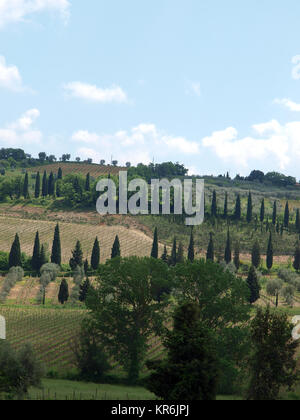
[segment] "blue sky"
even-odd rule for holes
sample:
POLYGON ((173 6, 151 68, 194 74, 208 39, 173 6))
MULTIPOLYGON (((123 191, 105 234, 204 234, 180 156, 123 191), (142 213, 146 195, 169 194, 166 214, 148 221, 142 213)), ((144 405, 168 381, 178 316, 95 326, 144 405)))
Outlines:
POLYGON ((129 161, 135 164, 141 162, 179 161, 187 166, 191 173, 204 174, 236 173, 247 174, 253 169, 268 171, 274 170, 300 177, 299 164, 300 152, 300 3, 296 0, 246 0, 242 2, 237 0, 126 0, 0 0, 0 147, 21 147, 36 157, 41 150, 59 156, 68 152, 74 157, 111 160, 111 156, 122 164, 129 161))

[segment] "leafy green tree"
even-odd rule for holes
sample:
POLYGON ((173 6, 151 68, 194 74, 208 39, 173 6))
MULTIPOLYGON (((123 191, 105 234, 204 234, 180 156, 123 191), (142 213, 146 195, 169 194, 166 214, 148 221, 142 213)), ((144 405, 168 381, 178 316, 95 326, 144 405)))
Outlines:
POLYGON ((40 196, 40 173, 38 172, 36 176, 35 189, 35 198, 39 198, 40 196))
POLYGON ((161 334, 166 314, 167 301, 163 299, 159 302, 153 300, 152 284, 163 284, 167 281, 172 282, 168 266, 158 259, 133 257, 123 259, 112 259, 100 267, 100 274, 94 286, 90 291, 86 303, 87 307, 90 311, 90 317, 100 341, 112 357, 122 365, 127 373, 129 382, 136 383, 147 352, 149 337, 155 334, 161 334))
POLYGON ((259 242, 256 240, 253 245, 252 250, 252 263, 255 268, 257 268, 260 266, 261 260, 261 252, 259 242))
POLYGON ((263 223, 265 218, 265 200, 263 199, 261 204, 260 215, 260 219, 261 223, 263 223))
POLYGON ((19 236, 20 235, 16 234, 10 251, 9 258, 9 268, 14 267, 22 267, 22 263, 21 248, 20 243, 19 236))
POLYGON ((250 191, 248 197, 247 212, 247 216, 246 218, 248 223, 251 223, 252 219, 253 206, 252 201, 252 195, 250 191))
POLYGON ((289 322, 287 314, 280 312, 271 311, 269 306, 267 309, 258 308, 256 316, 251 323, 251 338, 253 350, 249 363, 250 384, 247 394, 248 400, 268 400, 270 401, 278 399, 280 389, 285 388, 292 389, 299 379, 299 375, 296 371, 297 362, 295 357, 298 345, 298 343, 292 339, 291 333, 293 326, 289 322))
POLYGON ((51 258, 51 262, 60 266, 61 264, 61 246, 60 235, 59 224, 57 224, 55 229, 53 242, 52 249, 51 258))
POLYGON ((80 241, 78 241, 77 240, 76 245, 74 250, 72 250, 72 256, 69 262, 69 264, 72 270, 76 270, 74 269, 78 266, 82 267, 83 265, 83 254, 82 247, 80 241))
POLYGON ((281 290, 283 286, 283 281, 279 279, 270 279, 267 283, 266 287, 266 291, 269 296, 273 296, 277 298, 276 299, 275 306, 278 307, 279 301, 279 295, 281 290))
POLYGON ((241 220, 241 199, 240 194, 238 194, 236 200, 235 210, 234 215, 234 219, 237 220, 241 220))
POLYGON ((153 361, 147 361, 147 368, 152 372, 146 383, 146 387, 158 397, 164 400, 175 401, 195 401, 200 400, 205 401, 212 400, 216 400, 217 389, 219 377, 219 366, 215 336, 205 323, 200 321, 200 313, 198 305, 187 303, 177 308, 173 316, 174 320, 174 328, 165 334, 164 345, 167 350, 167 358, 163 360, 153 361))
POLYGON ((90 282, 88 278, 86 278, 86 280, 80 286, 79 300, 82 302, 85 302, 87 297, 88 292, 91 286, 90 282))
POLYGON ((161 259, 164 263, 168 264, 168 258, 169 260, 168 255, 166 244, 164 247, 164 251, 161 257, 161 259))
POLYGON ((118 235, 117 235, 114 242, 112 249, 111 255, 111 259, 113 259, 121 256, 120 243, 118 235))
POLYGON ((214 248, 213 235, 214 234, 210 233, 210 239, 207 251, 207 253, 206 257, 207 261, 214 261, 214 248))
POLYGON ((157 228, 155 228, 154 235, 153 243, 152 247, 151 256, 153 258, 158 259, 158 232, 157 228))
POLYGON ((100 247, 98 237, 96 237, 94 243, 91 258, 91 266, 93 270, 98 270, 100 262, 100 247))
POLYGON ((290 216, 289 207, 289 203, 287 202, 286 204, 284 216, 284 226, 285 228, 289 228, 289 222, 290 216))
POLYGON ((231 242, 230 233, 228 229, 227 238, 226 246, 225 250, 224 259, 226 263, 227 264, 228 264, 232 261, 232 257, 231 242))
POLYGON ((273 247, 272 234, 270 231, 270 235, 268 245, 267 252, 266 263, 268 270, 272 270, 271 269, 273 265, 273 247))
POLYGON ((252 265, 250 268, 247 280, 247 284, 249 288, 250 292, 249 296, 249 300, 250 304, 252 304, 256 302, 260 297, 260 287, 258 281, 257 272, 256 274, 255 266, 252 265))
POLYGON ((59 291, 58 298, 59 303, 63 304, 68 301, 69 297, 69 289, 68 284, 66 280, 67 279, 62 279, 62 280, 59 291))
POLYGON ((32 269, 38 272, 41 267, 40 262, 40 257, 41 249, 40 245, 39 232, 36 232, 35 240, 34 245, 33 253, 32 257, 31 262, 32 269))
POLYGON ((194 262, 195 257, 195 253, 194 240, 193 230, 191 230, 190 241, 188 251, 188 259, 190 262, 194 262))
POLYGON ((171 254, 170 263, 171 266, 175 266, 177 262, 177 242, 176 238, 174 238, 173 243, 172 250, 171 254))

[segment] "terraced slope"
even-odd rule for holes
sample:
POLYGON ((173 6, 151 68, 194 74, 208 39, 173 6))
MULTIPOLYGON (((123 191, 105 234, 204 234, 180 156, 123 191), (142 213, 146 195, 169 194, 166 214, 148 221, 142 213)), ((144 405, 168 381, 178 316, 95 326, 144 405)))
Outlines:
POLYGON ((120 170, 127 170, 123 167, 105 166, 96 164, 78 163, 65 163, 59 162, 51 164, 33 167, 28 169, 28 172, 36 173, 37 172, 43 173, 45 170, 48 174, 52 171, 54 174, 58 172, 59 168, 62 168, 63 175, 72 174, 80 174, 86 176, 89 172, 92 177, 97 178, 102 175, 106 175, 110 174, 113 175, 118 174, 120 170))

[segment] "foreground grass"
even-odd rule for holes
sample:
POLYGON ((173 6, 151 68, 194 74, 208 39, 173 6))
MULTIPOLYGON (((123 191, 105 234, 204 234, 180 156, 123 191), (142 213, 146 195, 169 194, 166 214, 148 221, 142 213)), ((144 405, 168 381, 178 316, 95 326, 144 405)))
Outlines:
POLYGON ((42 383, 43 389, 31 388, 29 394, 29 399, 38 400, 36 399, 49 400, 118 400, 122 401, 133 400, 155 400, 156 398, 154 394, 141 387, 135 387, 116 385, 88 383, 53 379, 45 379, 42 383))

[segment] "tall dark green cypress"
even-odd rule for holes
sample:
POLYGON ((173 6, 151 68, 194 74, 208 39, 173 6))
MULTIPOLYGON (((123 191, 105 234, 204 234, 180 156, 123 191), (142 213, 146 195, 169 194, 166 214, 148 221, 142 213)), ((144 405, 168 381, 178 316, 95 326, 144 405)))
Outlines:
POLYGON ((213 235, 214 234, 210 233, 210 239, 207 251, 207 253, 206 257, 207 261, 212 261, 213 263, 214 259, 214 248, 213 235))
POLYGON ((100 247, 98 237, 96 237, 94 243, 91 258, 91 266, 93 270, 98 270, 100 262, 100 247))
POLYGON ((164 251, 161 257, 161 260, 166 263, 168 264, 169 259, 168 258, 168 254, 166 244, 164 247, 164 251))
POLYGON ((72 252, 72 256, 69 262, 69 264, 72 270, 75 270, 77 266, 83 267, 83 253, 80 241, 78 240, 77 240, 75 248, 72 252))
POLYGON ((121 256, 120 243, 118 235, 117 235, 114 242, 112 249, 111 255, 111 259, 118 257, 120 257, 121 256))
POLYGON ((289 202, 286 203, 286 204, 284 216, 284 226, 285 228, 289 228, 289 219, 290 215, 289 210, 289 202))
POLYGON ((40 262, 40 255, 41 251, 40 246, 39 232, 37 231, 36 233, 34 245, 32 258, 31 263, 32 269, 36 271, 39 271, 40 267, 41 269, 40 262))
POLYGON ((294 259, 293 266, 296 271, 299 271, 300 269, 300 242, 298 241, 296 245, 294 256, 294 259))
POLYGON ((58 180, 62 180, 62 171, 61 166, 58 170, 57 178, 58 180))
POLYGON ((275 200, 273 206, 272 222, 273 226, 277 225, 276 224, 277 218, 277 203, 275 200))
POLYGON ((273 247, 272 234, 270 231, 270 235, 269 239, 267 252, 266 263, 268 270, 272 270, 271 269, 273 266, 273 247))
POLYGON ((21 248, 20 243, 19 236, 20 235, 16 234, 12 245, 11 248, 9 256, 9 268, 14 267, 22 267, 21 248))
POLYGON ((261 205, 260 215, 260 219, 261 223, 263 223, 265 218, 265 201, 263 198, 261 205))
POLYGON ((48 184, 47 173, 45 170, 44 173, 42 183, 42 196, 45 197, 48 195, 48 184))
POLYGON ((213 193, 211 209, 211 216, 213 217, 217 217, 217 195, 215 190, 214 189, 213 193))
POLYGON ((40 173, 38 172, 36 176, 35 189, 35 198, 39 198, 40 196, 40 173))
POLYGON ((224 211, 223 215, 224 219, 227 219, 228 217, 228 194, 226 191, 225 195, 224 206, 224 211))
POLYGON ((194 240, 193 229, 191 230, 190 241, 188 251, 188 259, 190 262, 194 262, 195 257, 194 240))
POLYGON ((296 219, 295 226, 297 233, 300 233, 300 210, 298 209, 297 208, 296 215, 296 219))
POLYGON ((55 192, 55 184, 53 172, 51 171, 48 181, 48 195, 50 196, 54 196, 55 192))
POLYGON ((66 280, 67 279, 62 279, 62 280, 59 291, 58 298, 59 303, 63 304, 68 301, 69 297, 69 291, 68 284, 66 280))
POLYGON ((184 263, 184 248, 182 242, 179 243, 179 244, 177 256, 176 260, 178 264, 180 264, 184 263))
POLYGON ((239 270, 240 266, 240 245, 238 241, 235 246, 234 253, 234 263, 237 270, 239 270))
POLYGON ((258 278, 256 272, 255 267, 252 265, 249 271, 248 277, 247 280, 247 284, 249 288, 250 293, 249 296, 249 303, 252 304, 256 302, 260 297, 260 287, 258 282, 258 278))
POLYGON ((155 228, 153 242, 151 253, 151 257, 157 259, 158 259, 158 230, 159 229, 155 228))
POLYGON ((231 240, 230 235, 229 228, 228 230, 227 237, 226 247, 225 250, 224 259, 227 264, 229 264, 232 260, 231 240))
POLYGON ((60 266, 61 264, 61 248, 60 233, 59 224, 57 224, 55 228, 53 243, 52 247, 51 262, 60 266))
POLYGON ((88 173, 86 177, 85 187, 85 191, 90 191, 90 173, 88 173))
POLYGON ((251 223, 252 219, 253 204, 252 203, 252 195, 250 191, 248 196, 247 213, 247 222, 250 223, 251 223))
POLYGON ((46 253, 45 246, 43 245, 42 244, 41 248, 39 260, 39 268, 43 267, 42 266, 48 262, 48 261, 46 253))
POLYGON ((240 194, 238 194, 236 200, 235 210, 234 215, 235 220, 241 220, 241 199, 240 194))
POLYGON ((252 251, 252 265, 256 268, 258 268, 261 262, 261 255, 259 242, 256 240, 253 246, 252 251))
POLYGON ((82 285, 80 285, 79 301, 84 302, 85 302, 91 285, 90 286, 90 282, 88 278, 86 278, 86 279, 82 285))
POLYGON ((173 246, 172 248, 170 264, 173 266, 175 266, 177 262, 177 241, 175 237, 173 241, 173 246))
POLYGON ((23 196, 25 199, 29 198, 29 183, 28 172, 26 172, 23 185, 23 196))
POLYGON ((57 198, 61 197, 61 181, 57 181, 56 184, 56 197, 59 197, 57 198))

